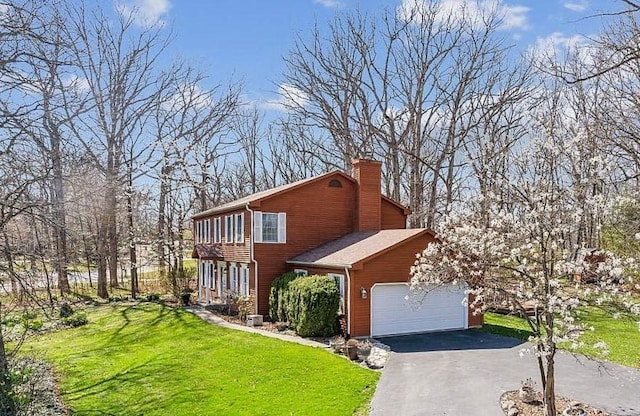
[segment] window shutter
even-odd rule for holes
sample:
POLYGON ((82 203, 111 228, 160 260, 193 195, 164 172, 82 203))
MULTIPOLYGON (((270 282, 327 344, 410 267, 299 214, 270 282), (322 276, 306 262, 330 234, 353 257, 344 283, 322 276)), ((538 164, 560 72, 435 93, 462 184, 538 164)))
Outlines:
POLYGON ((278 216, 278 242, 281 243, 286 243, 286 213, 279 213, 278 216))
POLYGON ((262 242, 262 212, 258 211, 256 211, 255 213, 254 211, 253 226, 253 236, 254 242, 262 242))

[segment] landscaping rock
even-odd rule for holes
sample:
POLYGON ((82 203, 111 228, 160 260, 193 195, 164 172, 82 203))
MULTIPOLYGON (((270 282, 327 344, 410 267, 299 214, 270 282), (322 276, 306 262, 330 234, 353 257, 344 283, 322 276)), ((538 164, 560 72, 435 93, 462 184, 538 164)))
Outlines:
POLYGON ((507 416, 518 416, 519 414, 519 412, 517 408, 513 407, 509 409, 507 413, 507 416))
POLYGON ((506 410, 514 407, 515 406, 515 402, 511 400, 506 400, 501 403, 503 409, 506 410))
POLYGON ((372 346, 372 347, 369 355, 365 361, 368 367, 374 369, 379 369, 383 368, 388 358, 389 354, 389 350, 384 349, 376 345, 372 346))

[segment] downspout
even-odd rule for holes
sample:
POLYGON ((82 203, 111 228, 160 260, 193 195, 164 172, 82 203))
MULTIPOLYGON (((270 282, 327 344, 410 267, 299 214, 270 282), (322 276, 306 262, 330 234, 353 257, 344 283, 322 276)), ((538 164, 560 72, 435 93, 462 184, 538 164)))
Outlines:
POLYGON ((259 311, 258 306, 259 299, 258 292, 258 263, 254 256, 254 230, 255 228, 253 223, 254 221, 254 211, 250 207, 248 201, 246 204, 246 209, 250 214, 250 222, 251 226, 250 230, 250 260, 254 265, 254 274, 255 310, 256 315, 259 311))
POLYGON ((351 335, 351 298, 350 294, 351 290, 350 277, 349 271, 347 266, 345 266, 344 271, 345 269, 345 273, 347 280, 347 284, 346 282, 347 289, 346 300, 347 306, 346 304, 347 310, 347 334, 351 335))

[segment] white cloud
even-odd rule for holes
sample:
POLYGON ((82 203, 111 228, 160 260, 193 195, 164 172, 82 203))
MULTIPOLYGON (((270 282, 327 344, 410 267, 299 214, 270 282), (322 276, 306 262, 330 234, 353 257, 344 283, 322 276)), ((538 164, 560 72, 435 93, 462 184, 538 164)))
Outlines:
POLYGON ((294 86, 293 85, 284 83, 279 86, 278 91, 278 98, 272 100, 268 100, 261 103, 259 105, 262 109, 286 112, 293 107, 305 107, 308 103, 309 100, 307 94, 294 86))
POLYGON ((170 0, 130 0, 125 2, 116 3, 116 10, 122 15, 128 18, 132 18, 137 25, 147 28, 155 26, 164 26, 165 22, 163 18, 168 12, 171 7, 170 0))
POLYGON ((563 4, 563 7, 569 10, 576 12, 581 12, 586 10, 589 6, 589 1, 587 0, 579 0, 577 1, 568 1, 563 4))
POLYGON ((515 29, 526 30, 531 27, 528 20, 528 16, 529 8, 521 5, 510 5, 505 3, 501 0, 441 0, 436 3, 437 10, 432 9, 428 0, 403 0, 397 11, 399 17, 404 20, 411 20, 418 19, 429 16, 433 16, 438 22, 444 22, 450 18, 475 27, 480 27, 483 23, 485 17, 495 12, 502 22, 498 29, 505 30, 511 30, 515 29), (418 11, 417 17, 411 12, 418 11))
POLYGON ((562 55, 568 51, 572 51, 584 46, 586 43, 584 37, 579 35, 566 36, 560 32, 555 32, 546 37, 538 37, 531 49, 534 54, 540 56, 557 56, 562 55))
POLYGON ((77 93, 86 93, 90 91, 90 86, 89 82, 85 77, 81 78, 76 75, 71 75, 62 81, 64 87, 73 91, 77 93))
POLYGON ((198 110, 203 110, 213 105, 213 99, 209 93, 202 90, 199 85, 191 83, 193 84, 184 84, 178 87, 177 91, 162 105, 166 109, 180 109, 189 107, 198 110))
POLYGON ((526 30, 531 27, 528 21, 527 14, 530 9, 524 6, 514 6, 504 5, 499 8, 499 12, 502 17, 503 15, 503 21, 500 27, 501 30, 516 29, 526 30))
POLYGON ((328 8, 335 9, 341 8, 343 5, 342 1, 336 0, 313 0, 314 3, 319 4, 323 6, 328 8))

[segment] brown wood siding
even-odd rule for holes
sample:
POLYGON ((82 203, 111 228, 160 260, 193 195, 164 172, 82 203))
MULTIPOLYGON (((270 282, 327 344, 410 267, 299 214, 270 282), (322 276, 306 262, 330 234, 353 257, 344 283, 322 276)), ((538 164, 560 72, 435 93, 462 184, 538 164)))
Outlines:
POLYGON ((355 184, 337 174, 330 175, 324 179, 290 191, 279 196, 263 201, 256 211, 276 213, 283 212, 287 213, 286 224, 286 243, 254 243, 255 257, 258 262, 259 283, 258 292, 258 309, 261 314, 268 314, 268 298, 271 281, 291 268, 285 261, 299 254, 325 243, 341 237, 352 232, 354 228, 355 184), (342 187, 328 187, 329 183, 333 178, 341 181, 342 187))
MULTIPOLYGON (((468 327, 479 327, 483 326, 484 322, 484 314, 478 311, 475 315, 474 310, 469 306, 468 315, 468 327)), ((470 305, 475 299, 475 295, 469 294, 468 300, 470 305)))
POLYGON ((384 254, 365 263, 363 269, 351 271, 351 278, 351 335, 357 337, 370 335, 370 321, 371 289, 375 283, 400 282, 408 282, 410 275, 410 268, 414 263, 417 253, 423 250, 429 242, 434 240, 432 236, 427 233, 410 240, 396 247, 384 254), (359 294, 361 286, 367 290, 367 299, 362 299, 359 294))
POLYGON ((250 263, 250 246, 251 214, 246 210, 236 210, 221 214, 199 218, 196 220, 199 221, 210 220, 210 234, 211 232, 210 244, 213 245, 214 237, 214 218, 219 217, 221 221, 221 248, 225 261, 229 262, 246 263, 250 263), (239 214, 244 212, 244 219, 243 242, 239 243, 234 242, 232 243, 226 243, 226 237, 225 216, 239 214))
MULTIPOLYGON (((351 278, 350 303, 352 308, 351 315, 351 335, 357 337, 370 336, 371 298, 371 289, 375 283, 402 282, 408 282, 410 277, 410 268, 414 263, 416 253, 421 252, 429 242, 435 241, 431 234, 424 234, 396 247, 388 252, 365 263, 363 269, 350 271, 351 278), (361 299, 359 292, 361 287, 365 288, 368 294, 367 299, 361 299)), ((470 310, 468 323, 469 327, 483 325, 483 314, 474 316, 470 310)))
POLYGON ((402 209, 396 206, 385 199, 381 199, 381 229, 402 229, 406 228, 406 217, 404 214, 402 209))

